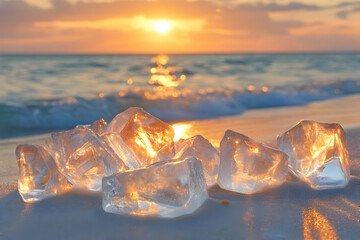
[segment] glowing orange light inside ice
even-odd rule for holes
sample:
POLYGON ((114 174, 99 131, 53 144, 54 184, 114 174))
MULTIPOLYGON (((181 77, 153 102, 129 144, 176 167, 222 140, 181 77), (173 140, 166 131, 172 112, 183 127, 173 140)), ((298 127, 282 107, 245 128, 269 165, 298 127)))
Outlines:
MULTIPOLYGON (((334 147, 334 143, 335 141, 333 136, 328 136, 328 138, 325 134, 322 138, 318 138, 318 142, 315 142, 312 146, 310 150, 310 151, 312 154, 312 158, 314 159, 318 158, 321 154, 327 151, 327 149, 332 148, 334 147)), ((326 158, 322 158, 320 162, 322 164, 324 164, 326 160, 326 158)))
POLYGON ((191 137, 190 130, 192 126, 191 124, 183 124, 179 123, 177 124, 173 124, 172 126, 175 132, 174 141, 177 141, 181 139, 185 139, 191 137))
POLYGON ((152 147, 150 139, 149 140, 148 136, 145 131, 139 129, 138 134, 140 137, 141 138, 136 138, 135 141, 136 143, 144 148, 151 157, 155 157, 157 154, 157 153, 152 147))

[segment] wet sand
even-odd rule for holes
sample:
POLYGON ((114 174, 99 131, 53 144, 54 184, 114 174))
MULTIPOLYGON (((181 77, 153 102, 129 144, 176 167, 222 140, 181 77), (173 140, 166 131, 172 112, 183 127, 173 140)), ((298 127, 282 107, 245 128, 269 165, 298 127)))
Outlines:
POLYGON ((310 119, 325 122, 339 122, 346 131, 352 169, 352 178, 348 186, 343 189, 322 191, 311 190, 303 183, 296 181, 286 182, 283 186, 263 193, 247 196, 222 190, 216 186, 209 190, 210 199, 194 214, 171 220, 128 217, 105 213, 101 208, 101 196, 74 192, 51 198, 35 204, 25 204, 16 190, 17 166, 14 152, 17 144, 24 143, 41 144, 48 135, 0 140, 0 239, 197 239, 357 239, 360 233, 360 95, 355 95, 344 98, 314 103, 307 106, 265 109, 248 111, 242 115, 205 120, 180 123, 189 127, 182 136, 200 134, 207 138, 217 147, 226 129, 231 129, 273 146, 277 135, 290 128, 302 119, 310 119), (222 204, 222 200, 228 200, 230 204, 222 204))

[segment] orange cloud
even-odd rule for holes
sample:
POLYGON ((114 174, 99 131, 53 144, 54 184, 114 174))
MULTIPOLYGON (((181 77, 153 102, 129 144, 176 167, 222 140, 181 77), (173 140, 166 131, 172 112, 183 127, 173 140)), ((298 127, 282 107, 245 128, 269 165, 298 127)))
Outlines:
MULTIPOLYGON (((152 33, 156 32, 155 31, 154 26, 159 19, 154 19, 146 18, 141 15, 131 18, 113 18, 101 20, 89 21, 53 21, 35 22, 34 25, 35 28, 54 28, 62 30, 67 29, 94 29, 113 30, 117 31, 118 30, 129 32, 140 30, 152 33)), ((179 20, 167 20, 171 25, 173 31, 182 31, 187 32, 198 31, 202 31, 205 21, 202 19, 185 19, 179 20)))
POLYGON ((310 1, 305 0, 294 2, 283 0, 278 5, 266 0, 260 1, 255 4, 244 0, 230 2, 226 5, 209 1, 163 0, 159 1, 73 0, 25 0, 0 2, 0 52, 7 53, 190 53, 223 52, 258 52, 360 50, 360 15, 356 10, 360 5, 349 1, 345 4, 338 1, 333 1, 330 6, 327 1, 319 1, 316 6, 310 1), (154 28, 155 21, 166 19, 171 25, 170 31, 164 34, 157 33, 154 28), (346 17, 339 17, 339 12, 346 12, 346 17))

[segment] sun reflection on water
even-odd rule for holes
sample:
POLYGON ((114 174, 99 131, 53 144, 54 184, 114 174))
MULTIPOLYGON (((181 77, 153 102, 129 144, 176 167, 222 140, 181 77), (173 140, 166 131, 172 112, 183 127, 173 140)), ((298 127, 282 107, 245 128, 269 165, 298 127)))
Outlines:
POLYGON ((152 58, 152 62, 157 64, 156 65, 158 66, 150 68, 150 72, 152 75, 149 81, 149 85, 164 87, 169 88, 173 88, 177 87, 186 79, 186 75, 184 74, 179 75, 181 76, 177 76, 176 72, 181 72, 181 69, 174 66, 168 66, 168 62, 169 58, 167 55, 159 55, 152 58))

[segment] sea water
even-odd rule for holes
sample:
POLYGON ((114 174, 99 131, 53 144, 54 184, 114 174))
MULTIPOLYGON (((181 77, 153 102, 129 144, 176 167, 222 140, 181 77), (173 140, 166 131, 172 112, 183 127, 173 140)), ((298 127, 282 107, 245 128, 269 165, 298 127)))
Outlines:
POLYGON ((109 120, 118 113, 132 106, 139 106, 165 121, 174 122, 184 120, 199 119, 230 115, 240 114, 249 109, 297 105, 304 105, 312 101, 318 101, 347 95, 360 93, 360 53, 306 53, 302 54, 248 54, 184 55, 0 55, 0 138, 39 133, 71 128, 78 124, 86 124, 101 118, 109 120))

